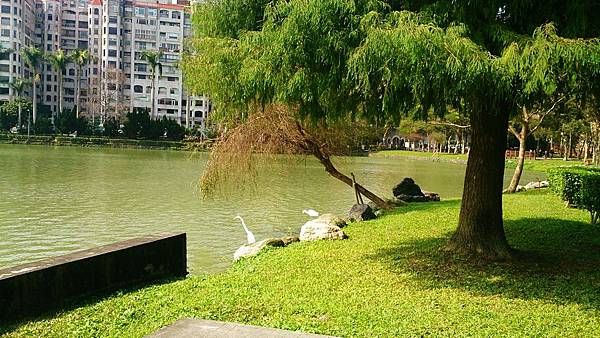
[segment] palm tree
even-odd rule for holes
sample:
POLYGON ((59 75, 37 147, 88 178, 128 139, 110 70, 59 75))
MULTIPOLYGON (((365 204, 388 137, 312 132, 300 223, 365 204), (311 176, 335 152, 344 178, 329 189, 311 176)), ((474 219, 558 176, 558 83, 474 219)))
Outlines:
POLYGON ((151 114, 151 118, 155 118, 155 81, 158 70, 158 76, 162 76, 162 63, 159 61, 163 54, 161 51, 144 51, 142 54, 141 59, 145 61, 149 64, 151 73, 150 77, 151 79, 151 99, 152 103, 151 114))
POLYGON ((71 56, 71 58, 77 66, 76 87, 76 117, 79 118, 80 106, 80 102, 81 78, 83 67, 89 63, 93 58, 88 50, 75 50, 71 56))
POLYGON ((38 72, 38 67, 42 60, 44 55, 42 51, 35 47, 27 47, 22 49, 21 49, 20 53, 26 64, 29 66, 32 79, 31 80, 33 91, 32 95, 33 117, 33 123, 37 122, 36 121, 37 113, 37 89, 36 85, 40 79, 40 75, 38 72))
POLYGON ((17 96, 18 108, 18 128, 20 129, 22 125, 22 104, 23 100, 22 95, 23 92, 26 87, 32 83, 29 80, 21 78, 17 78, 10 84, 17 96))
POLYGON ((58 86, 59 94, 58 107, 58 111, 57 116, 61 114, 63 109, 63 74, 66 70, 67 65, 71 62, 71 56, 67 55, 62 49, 58 49, 55 53, 46 53, 45 58, 51 65, 58 74, 58 86))

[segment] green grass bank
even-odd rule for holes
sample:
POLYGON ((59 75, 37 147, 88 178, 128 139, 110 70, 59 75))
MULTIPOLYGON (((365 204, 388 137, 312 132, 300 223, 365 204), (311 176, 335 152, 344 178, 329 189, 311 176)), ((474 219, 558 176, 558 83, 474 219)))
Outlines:
MULTIPOLYGON (((465 164, 467 163, 468 155, 466 154, 457 154, 437 153, 413 151, 401 150, 384 150, 372 153, 368 156, 377 157, 399 157, 437 161, 465 164)), ((550 159, 525 160, 524 169, 528 171, 534 171, 545 172, 549 169, 561 166, 582 165, 582 161, 574 159, 565 162, 562 158, 554 158, 550 159)), ((505 168, 510 169, 514 169, 516 166, 516 159, 507 159, 505 163, 505 168)))
POLYGON ((352 224, 345 229, 350 238, 343 241, 296 243, 286 248, 272 249, 255 258, 235 264, 226 272, 208 276, 195 276, 92 300, 59 313, 25 323, 4 327, 0 332, 9 337, 30 336, 110 336, 117 337, 142 336, 182 318, 191 317, 227 321, 340 336, 544 336, 599 337, 600 331, 600 227, 590 225, 588 212, 566 208, 558 198, 548 192, 537 191, 504 196, 507 239, 521 253, 513 263, 494 263, 468 262, 448 254, 442 249, 456 224, 460 201, 453 200, 427 204, 414 204, 372 221, 352 224))
MULTIPOLYGON (((144 140, 122 139, 103 137, 84 136, 76 137, 49 135, 30 135, 32 136, 0 133, 0 144, 20 144, 35 145, 58 146, 100 147, 111 148, 157 149, 164 150, 193 150, 189 143, 181 141, 153 140, 144 140)), ((197 150, 197 147, 192 148, 197 150)))

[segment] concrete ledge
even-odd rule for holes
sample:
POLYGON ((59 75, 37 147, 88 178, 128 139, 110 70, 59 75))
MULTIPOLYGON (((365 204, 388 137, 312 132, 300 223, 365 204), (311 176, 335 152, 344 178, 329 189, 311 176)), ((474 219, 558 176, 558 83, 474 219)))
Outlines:
POLYGON ((160 233, 81 251, 44 260, 0 270, 0 321, 17 319, 57 309, 67 301, 101 291, 109 291, 170 277, 184 277, 187 273, 186 246, 186 233, 160 233))
POLYGON ((335 338, 330 336, 325 336, 285 330, 260 327, 227 322, 214 321, 210 320, 188 319, 182 319, 146 337, 157 338, 176 338, 199 337, 209 338, 232 337, 242 337, 249 338, 270 337, 327 338, 335 338))

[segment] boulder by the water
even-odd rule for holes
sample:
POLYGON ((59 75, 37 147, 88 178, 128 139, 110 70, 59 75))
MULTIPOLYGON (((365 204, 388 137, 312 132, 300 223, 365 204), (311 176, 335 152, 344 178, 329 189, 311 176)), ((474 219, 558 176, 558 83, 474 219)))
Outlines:
POLYGON ((351 220, 359 222, 373 219, 377 218, 373 210, 369 205, 365 204, 354 204, 348 213, 348 218, 351 220))
POLYGON ((549 186, 549 182, 547 181, 534 181, 536 182, 531 182, 524 186, 525 190, 530 190, 544 188, 548 188, 549 186))
POLYGON ((412 178, 406 177, 397 185, 393 189, 393 194, 395 197, 404 196, 413 196, 415 197, 420 196, 425 197, 420 187, 416 184, 412 178))
POLYGON ((282 238, 270 238, 266 239, 250 244, 246 244, 237 249, 233 258, 235 262, 243 258, 255 256, 259 254, 263 249, 270 246, 273 247, 282 247, 287 245, 282 238))
POLYGON ((397 200, 405 202, 419 202, 440 201, 440 197, 437 193, 429 192, 422 191, 420 187, 416 184, 412 178, 406 177, 397 185, 393 189, 393 193, 396 199, 397 200))
POLYGON ((341 217, 330 213, 326 213, 319 216, 318 219, 322 220, 323 221, 328 222, 342 228, 346 226, 346 219, 345 219, 341 217))
MULTIPOLYGON (((300 241, 330 240, 341 239, 347 238, 346 234, 342 230, 339 225, 339 218, 333 217, 330 215, 322 215, 321 217, 308 221, 302 226, 300 234, 300 241)), ((345 221, 341 223, 345 225, 345 221)))

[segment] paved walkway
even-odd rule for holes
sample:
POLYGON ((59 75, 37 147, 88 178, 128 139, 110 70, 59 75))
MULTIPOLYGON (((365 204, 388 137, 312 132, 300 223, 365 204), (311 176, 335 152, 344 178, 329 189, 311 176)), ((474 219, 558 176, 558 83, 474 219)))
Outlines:
POLYGON ((284 330, 245 325, 233 323, 208 320, 190 319, 182 319, 146 337, 162 338, 171 337, 175 338, 200 337, 216 338, 223 337, 243 337, 247 338, 262 337, 273 337, 314 338, 332 338, 332 337, 284 330))

